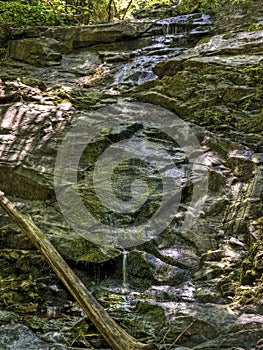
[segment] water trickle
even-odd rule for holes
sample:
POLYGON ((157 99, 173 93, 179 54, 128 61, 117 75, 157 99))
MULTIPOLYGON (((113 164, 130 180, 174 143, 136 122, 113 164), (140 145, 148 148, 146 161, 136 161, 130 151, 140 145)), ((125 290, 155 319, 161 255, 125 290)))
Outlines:
POLYGON ((126 288, 128 287, 127 276, 127 257, 129 252, 125 250, 123 250, 123 260, 122 265, 123 281, 123 287, 126 288))
POLYGON ((196 14, 191 14, 172 17, 167 18, 157 21, 156 24, 160 26, 161 31, 163 35, 182 34, 189 34, 193 28, 196 28, 203 29, 207 26, 211 24, 212 24, 213 20, 211 16, 199 13, 194 13, 196 14))
POLYGON ((163 35, 172 34, 177 34, 178 30, 178 26, 176 24, 172 23, 163 23, 162 25, 162 29, 163 35))

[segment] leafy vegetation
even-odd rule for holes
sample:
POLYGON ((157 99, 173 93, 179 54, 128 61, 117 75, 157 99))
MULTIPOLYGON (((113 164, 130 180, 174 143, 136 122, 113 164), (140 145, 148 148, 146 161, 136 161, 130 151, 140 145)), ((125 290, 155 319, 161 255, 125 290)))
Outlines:
MULTIPOLYGON (((0 0, 0 22, 14 26, 39 25, 60 25, 83 24, 103 22, 114 19, 122 19, 141 9, 161 3, 164 4, 172 4, 176 2, 172 0, 165 0, 161 1, 155 0, 69 0, 7 0, 0 0)), ((198 9, 202 11, 206 11, 210 9, 214 9, 226 4, 239 2, 248 0, 200 0, 198 9)), ((196 0, 179 0, 178 10, 180 7, 180 12, 185 10, 187 12, 194 10, 197 6, 196 0)))
POLYGON ((52 3, 41 1, 0 1, 0 21, 6 24, 10 24, 14 26, 37 25, 55 25, 68 24, 73 20, 73 16, 68 16, 63 7, 61 6, 60 1, 53 1, 52 3))
POLYGON ((248 31, 256 31, 263 30, 263 24, 259 23, 253 23, 248 27, 248 31))
POLYGON ((199 9, 202 11, 208 11, 210 8, 211 10, 215 9, 231 4, 240 3, 248 1, 249 0, 200 0, 200 4, 199 9))

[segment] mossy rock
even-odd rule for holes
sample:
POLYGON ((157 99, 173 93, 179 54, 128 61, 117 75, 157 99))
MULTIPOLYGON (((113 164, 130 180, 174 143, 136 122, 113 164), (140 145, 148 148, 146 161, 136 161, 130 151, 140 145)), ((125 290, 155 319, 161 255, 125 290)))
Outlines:
POLYGON ((181 0, 177 6, 176 7, 177 12, 180 14, 192 13, 196 11, 197 10, 199 6, 199 2, 198 2, 194 0, 181 0))
POLYGON ((213 37, 210 35, 208 36, 206 36, 201 39, 197 42, 196 46, 208 43, 211 39, 213 37))
POLYGON ((55 240, 53 237, 53 244, 58 250, 66 259, 71 260, 78 262, 102 263, 109 260, 114 258, 120 255, 121 253, 119 250, 109 246, 99 246, 92 243, 81 237, 72 236, 67 238, 65 237, 55 240))
POLYGON ((263 112, 262 112, 258 115, 251 115, 251 117, 243 118, 239 123, 240 129, 245 132, 256 133, 262 133, 263 131, 263 112))

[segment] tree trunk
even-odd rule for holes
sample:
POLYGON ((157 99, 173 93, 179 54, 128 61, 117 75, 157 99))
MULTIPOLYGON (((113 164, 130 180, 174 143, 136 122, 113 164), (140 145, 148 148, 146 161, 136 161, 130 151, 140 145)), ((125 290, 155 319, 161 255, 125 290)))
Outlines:
POLYGON ((91 294, 79 278, 73 272, 65 261, 53 246, 42 231, 36 226, 30 217, 20 213, 12 203, 5 197, 3 192, 0 192, 0 205, 10 217, 30 239, 39 250, 42 255, 56 274, 79 304, 88 317, 111 347, 115 350, 157 350, 156 346, 152 344, 144 344, 137 341, 119 326, 108 314, 91 294))

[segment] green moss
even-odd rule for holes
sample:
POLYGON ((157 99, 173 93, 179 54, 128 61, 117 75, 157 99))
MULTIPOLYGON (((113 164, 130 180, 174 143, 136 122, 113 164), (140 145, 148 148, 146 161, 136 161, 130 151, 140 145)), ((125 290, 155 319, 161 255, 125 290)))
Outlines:
POLYGON ((199 40, 196 46, 207 43, 208 42, 211 40, 212 36, 207 36, 199 40))
POLYGON ((256 133, 263 132, 263 110, 258 116, 254 116, 244 119, 240 121, 239 125, 242 130, 246 132, 250 132, 256 133))
POLYGON ((263 65, 259 65, 257 66, 248 66, 244 68, 243 67, 243 72, 250 74, 251 78, 253 78, 257 80, 260 78, 260 81, 263 82, 263 65))
POLYGON ((145 260, 143 252, 135 250, 134 250, 132 251, 131 251, 128 257, 128 263, 127 267, 129 278, 129 283, 135 288, 142 289, 140 290, 145 290, 151 286, 152 285, 153 275, 153 267, 149 262, 145 260))
POLYGON ((34 87, 38 87, 41 83, 41 80, 35 78, 29 77, 21 77, 20 79, 22 83, 28 86, 34 87))
POLYGON ((233 33, 227 33, 225 34, 224 34, 222 38, 226 40, 236 37, 235 36, 233 33))
POLYGON ((259 241, 252 240, 248 251, 246 256, 243 261, 241 268, 239 271, 240 278, 238 287, 236 288, 236 292, 234 300, 244 304, 251 303, 255 303, 260 300, 262 296, 263 286, 263 278, 261 268, 261 261, 259 265, 258 257, 262 255, 263 244, 262 240, 257 240, 259 241))
MULTIPOLYGON (((209 0, 200 0, 199 3, 199 10, 205 12, 211 10, 215 10, 224 6, 228 6, 232 4, 246 2, 250 1, 248 0, 209 0)), ((191 1, 194 2, 196 1, 191 1)))
POLYGON ((253 23, 248 27, 248 31, 256 31, 263 30, 263 24, 259 23, 253 23))
MULTIPOLYGON (((251 109, 255 110, 257 105, 258 105, 260 109, 262 108, 262 104, 263 84, 263 65, 259 65, 257 66, 248 66, 244 68, 243 67, 243 71, 249 80, 248 86, 249 84, 249 86, 254 88, 255 90, 254 96, 249 99, 246 101, 247 105, 246 109, 251 109)), ((259 117, 259 122, 261 122, 262 118, 262 112, 259 117)), ((262 129, 262 126, 259 128, 262 129)))
POLYGON ((230 123, 232 118, 231 117, 231 116, 213 109, 209 109, 205 110, 199 110, 193 113, 194 117, 200 124, 201 125, 220 125, 223 123, 230 123))
POLYGON ((135 309, 136 313, 142 314, 145 318, 146 319, 153 323, 158 323, 160 324, 166 321, 164 320, 166 319, 164 310, 161 306, 155 305, 147 301, 139 301, 137 304, 135 309))

